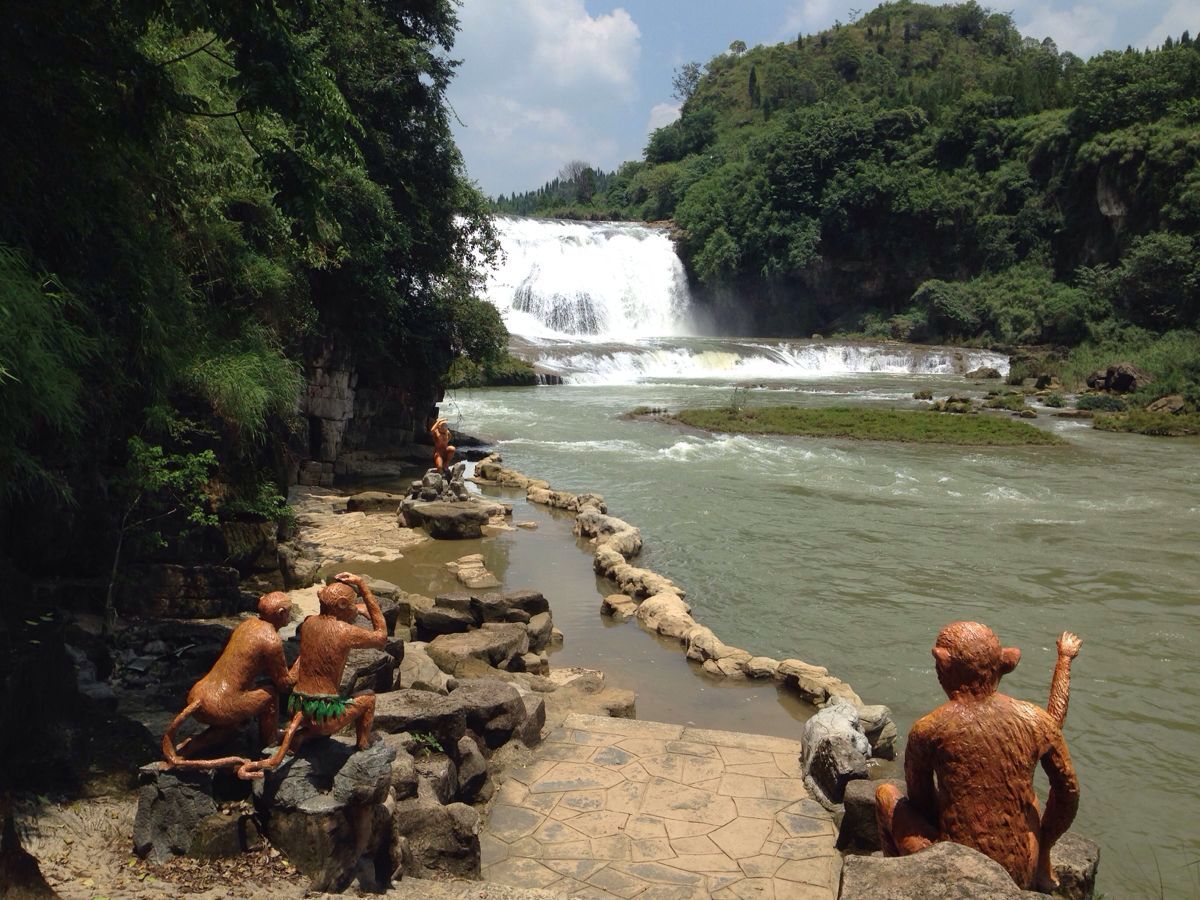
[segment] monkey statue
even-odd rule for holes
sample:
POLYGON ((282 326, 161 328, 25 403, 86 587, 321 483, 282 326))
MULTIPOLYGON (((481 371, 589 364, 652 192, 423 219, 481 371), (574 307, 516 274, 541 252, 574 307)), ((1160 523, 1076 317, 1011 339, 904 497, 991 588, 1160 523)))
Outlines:
POLYGON ((1003 648, 990 627, 974 622, 954 622, 941 630, 932 649, 938 680, 950 700, 916 722, 910 732, 905 756, 906 798, 893 784, 881 784, 876 791, 876 813, 884 855, 909 855, 940 841, 952 841, 976 849, 1005 867, 1019 887, 1050 891, 1056 884, 1050 862, 1050 849, 1074 821, 1081 792, 1061 728, 1067 712, 1070 664, 1083 643, 1075 635, 1065 631, 1058 641, 1058 659, 1052 681, 1048 710, 998 692, 999 680, 1019 664, 1019 648, 1003 648), (1049 779, 1050 790, 1044 814, 1040 815, 1031 777, 1039 760, 1049 779))
POLYGON ((361 648, 383 649, 387 641, 387 627, 377 600, 362 577, 345 572, 335 575, 335 583, 324 586, 318 593, 320 613, 306 618, 300 626, 300 654, 294 667, 295 687, 289 699, 288 710, 292 715, 277 751, 271 758, 252 762, 239 768, 239 777, 262 778, 263 770, 277 767, 288 752, 296 750, 308 737, 332 735, 350 724, 355 724, 358 750, 369 746, 375 707, 375 694, 369 690, 347 698, 339 693, 339 685, 350 650, 361 648), (357 602, 356 589, 361 592, 373 628, 369 631, 353 623, 363 605, 357 602))
POLYGON ((195 758, 204 750, 227 740, 247 721, 257 718, 260 746, 271 746, 278 737, 278 707, 275 691, 254 684, 264 673, 281 693, 290 690, 295 677, 288 669, 278 629, 289 623, 292 605, 288 595, 274 591, 259 598, 258 617, 244 620, 234 631, 213 668, 189 690, 185 707, 169 725, 162 739, 163 768, 202 769, 244 765, 248 760, 236 756, 208 759, 195 758), (176 731, 189 716, 210 727, 198 736, 186 739, 175 746, 176 731))
POLYGON ((444 418, 438 418, 430 429, 434 444, 434 467, 440 472, 448 471, 457 448, 450 444, 451 434, 444 418))

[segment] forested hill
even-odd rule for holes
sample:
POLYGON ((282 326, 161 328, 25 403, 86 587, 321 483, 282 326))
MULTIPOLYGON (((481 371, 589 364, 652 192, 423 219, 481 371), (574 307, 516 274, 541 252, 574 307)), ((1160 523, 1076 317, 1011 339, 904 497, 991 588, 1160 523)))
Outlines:
POLYGON ((882 5, 855 22, 782 44, 745 49, 736 41, 729 52, 676 73, 683 115, 651 136, 642 161, 627 163, 590 203, 541 210, 547 214, 675 220, 680 251, 700 291, 730 328, 787 334, 838 329, 915 340, 975 340, 997 344, 1121 340, 1146 343, 1154 332, 1196 327, 1200 301, 1200 44, 1185 34, 1157 49, 1103 53, 1088 61, 1057 50, 1052 41, 1022 38, 1009 17, 971 4, 935 6, 901 2, 882 5))
POLYGON ((277 514, 285 443, 305 425, 294 417, 306 362, 332 351, 351 361, 360 381, 431 401, 451 360, 461 353, 487 360, 501 351, 506 335, 494 308, 473 296, 477 260, 495 246, 484 199, 465 177, 449 128, 445 93, 454 65, 449 56, 457 25, 453 0, 401 3, 373 0, 298 0, 294 2, 23 0, 6 5, 0 26, 0 160, 0 526, 12 539, 0 555, 45 554, 59 572, 88 568, 120 546, 118 529, 174 508, 173 518, 208 525, 216 516, 277 514), (82 538, 68 554, 70 528, 82 538))

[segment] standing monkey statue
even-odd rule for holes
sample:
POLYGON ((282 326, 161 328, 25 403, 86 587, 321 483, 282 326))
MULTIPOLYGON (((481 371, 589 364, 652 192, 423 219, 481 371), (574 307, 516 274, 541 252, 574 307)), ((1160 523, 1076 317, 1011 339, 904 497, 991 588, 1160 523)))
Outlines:
POLYGON ((434 444, 434 466, 440 473, 448 470, 457 448, 450 444, 451 434, 445 419, 439 417, 430 429, 434 444))
POLYGON ((1047 710, 998 692, 999 680, 1019 664, 1020 650, 1002 647, 990 628, 975 622, 954 622, 941 630, 932 649, 939 681, 949 701, 917 721, 910 732, 905 757, 906 797, 892 784, 881 784, 876 791, 876 813, 884 855, 909 855, 940 841, 953 841, 977 850, 1004 866, 1019 887, 1050 891, 1056 884, 1050 862, 1050 849, 1072 823, 1079 804, 1079 785, 1061 729, 1068 707, 1070 667, 1083 642, 1067 631, 1058 640, 1058 656, 1047 710), (1050 790, 1044 814, 1040 815, 1032 781, 1032 772, 1039 761, 1049 777, 1050 790))

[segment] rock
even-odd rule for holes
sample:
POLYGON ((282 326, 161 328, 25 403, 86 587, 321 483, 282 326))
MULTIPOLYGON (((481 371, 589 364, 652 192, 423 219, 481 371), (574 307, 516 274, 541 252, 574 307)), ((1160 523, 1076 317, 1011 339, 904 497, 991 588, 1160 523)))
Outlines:
POLYGON ((1183 396, 1176 394, 1162 397, 1154 401, 1147 406, 1146 410, 1152 412, 1168 413, 1177 415, 1183 413, 1186 409, 1186 402, 1183 396))
POLYGON ((980 367, 965 374, 965 378, 978 380, 987 379, 998 379, 1002 377, 1000 371, 993 367, 980 367))
POLYGON ((573 668, 553 669, 550 678, 552 682, 560 685, 558 689, 544 695, 546 710, 546 720, 553 725, 559 724, 569 713, 578 713, 619 718, 636 718, 636 694, 631 691, 608 687, 605 683, 604 673, 596 670, 573 668))
POLYGON ((252 815, 234 815, 223 812, 214 812, 199 822, 193 833, 188 855, 204 859, 226 858, 236 856, 258 843, 260 836, 252 815))
POLYGON ((771 658, 759 656, 750 658, 745 665, 745 672, 747 676, 754 679, 773 678, 778 670, 779 662, 771 658))
POLYGON ((405 689, 377 695, 374 725, 377 731, 392 734, 404 732, 432 734, 443 747, 456 746, 458 741, 466 732, 466 713, 463 703, 454 697, 454 693, 445 696, 422 690, 405 689))
POLYGON ((173 856, 188 853, 192 846, 194 833, 201 822, 218 811, 213 796, 213 773, 202 771, 163 771, 156 762, 139 768, 138 806, 133 829, 133 851, 140 857, 148 857, 155 862, 164 863, 173 856))
POLYGON ((933 400, 933 392, 929 389, 922 389, 913 393, 913 399, 929 401, 933 400))
POLYGON ((1051 864, 1060 886, 1054 891, 1054 896, 1075 900, 1089 900, 1093 897, 1100 858, 1100 848, 1096 843, 1068 830, 1051 849, 1051 864))
POLYGON ((220 528, 225 547, 224 563, 237 569, 243 576, 275 570, 279 568, 277 537, 278 527, 275 522, 255 521, 229 521, 221 523, 220 528))
POLYGON ((286 590, 294 590, 308 587, 316 582, 320 566, 320 562, 307 556, 303 550, 294 543, 278 544, 277 554, 279 567, 283 576, 284 583, 286 590))
POLYGON ((422 641, 430 641, 440 636, 467 632, 476 625, 475 617, 469 612, 464 612, 442 607, 435 607, 427 609, 421 609, 416 612, 415 618, 417 638, 422 641))
POLYGON ((239 571, 231 566, 208 565, 187 566, 172 564, 151 564, 132 567, 118 599, 121 612, 166 618, 214 618, 233 614, 240 609, 239 571))
POLYGON ((1049 389, 1058 385, 1057 378, 1051 374, 1043 373, 1037 376, 1035 382, 1035 390, 1041 391, 1049 389))
POLYGON ((396 689, 407 688, 438 693, 443 695, 447 694, 457 686, 457 680, 443 672, 428 654, 425 642, 411 642, 407 644, 404 656, 400 663, 395 685, 396 689))
POLYGON ((976 850, 950 842, 940 842, 920 852, 909 856, 888 858, 869 856, 846 856, 843 865, 840 900, 911 900, 916 897, 925 900, 1020 900, 1030 895, 1018 888, 1004 868, 976 850))
POLYGON ((492 750, 508 742, 522 727, 529 714, 520 693, 512 684, 492 679, 473 679, 461 683, 450 696, 461 704, 465 713, 466 727, 479 738, 482 745, 492 750))
MULTIPOLYGON (((844 811, 840 826, 836 849, 843 851, 872 851, 881 849, 875 810, 875 791, 882 782, 868 779, 852 779, 845 786, 843 801, 844 811)), ((890 780, 886 783, 894 784, 905 794, 905 783, 901 780, 890 780)))
POLYGON ((433 501, 423 502, 406 499, 401 506, 399 514, 401 524, 410 527, 424 527, 432 538, 439 539, 469 539, 482 537, 482 527, 491 518, 490 505, 472 501, 456 502, 433 501))
POLYGON ((1086 376, 1085 382, 1088 387, 1094 390, 1102 390, 1106 388, 1107 370, 1103 369, 1098 369, 1086 376))
POLYGON ((602 600, 601 609, 601 614, 610 616, 615 619, 624 620, 636 615, 638 604, 632 599, 624 594, 613 594, 607 596, 602 600))
POLYGON ((805 724, 802 738, 803 750, 801 761, 805 785, 816 799, 831 805, 842 802, 847 781, 868 777, 867 762, 871 754, 870 745, 864 733, 855 707, 848 703, 837 703, 821 710, 805 724))
POLYGON ((548 612, 549 606, 543 595, 534 591, 517 591, 503 594, 497 593, 473 594, 471 598, 471 607, 477 619, 482 622, 517 622, 528 623, 534 615, 548 612))
POLYGON ((701 663, 718 658, 719 650, 725 646, 710 628, 698 624, 685 635, 686 653, 687 658, 701 663))
POLYGON ((483 588, 498 587, 501 583, 492 573, 485 568, 482 555, 477 553, 459 558, 455 561, 446 563, 446 568, 454 574, 458 581, 467 587, 478 589, 483 588))
POLYGON ((638 608, 636 615, 638 622, 647 629, 677 637, 683 637, 695 624, 690 615, 690 606, 674 593, 660 593, 645 599, 638 608))
POLYGON ((396 659, 386 651, 372 648, 361 648, 349 652, 338 691, 345 696, 368 690, 378 693, 389 691, 393 688, 396 659))
POLYGON ((457 790, 455 799, 468 803, 472 802, 477 796, 488 776, 487 762, 474 739, 468 735, 458 741, 457 790))
POLYGON ((558 628, 554 626, 551 630, 550 647, 555 648, 561 648, 565 642, 565 634, 558 628))
POLYGON ((825 668, 808 664, 796 659, 788 659, 780 662, 775 677, 789 687, 810 703, 820 706, 825 704, 833 697, 839 697, 861 706, 861 701, 849 686, 835 677, 829 675, 825 668))
POLYGON ((873 758, 895 759, 895 744, 898 738, 898 731, 889 708, 882 705, 860 706, 858 713, 861 726, 871 746, 871 754, 873 758))
POLYGON ((255 803, 266 822, 267 837, 301 873, 309 877, 313 891, 341 891, 352 882, 361 862, 373 871, 393 872, 398 861, 392 859, 393 827, 385 802, 392 785, 392 765, 397 753, 386 741, 378 740, 365 751, 358 751, 350 740, 334 738, 305 743, 294 757, 285 760, 279 768, 254 783, 255 803))
POLYGON ((346 507, 348 512, 383 513, 396 514, 405 496, 379 491, 364 491, 348 497, 346 507))
POLYGON ((406 874, 417 876, 436 873, 478 880, 480 872, 479 814, 471 807, 461 803, 454 803, 444 806, 432 800, 419 797, 397 802, 393 815, 396 833, 406 838, 411 855, 411 862, 406 862, 406 874))
POLYGON ((1153 382, 1153 376, 1131 363, 1124 362, 1108 366, 1106 371, 1104 385, 1105 389, 1118 393, 1127 393, 1135 391, 1153 382))
POLYGON ((603 514, 595 507, 589 506, 578 513, 573 531, 576 535, 595 539, 597 546, 608 546, 620 553, 626 561, 640 553, 642 542, 639 530, 623 520, 603 514))
POLYGON ((524 719, 518 729, 513 732, 513 737, 521 742, 527 747, 533 747, 540 743, 542 731, 545 725, 546 717, 546 706, 545 699, 538 693, 529 689, 518 683, 514 683, 513 687, 518 691, 524 710, 524 719))
MULTIPOLYGON (((458 782, 457 765, 445 751, 438 751, 434 748, 424 747, 414 751, 414 763, 418 779, 418 797, 433 798, 443 805, 452 801, 458 791, 458 782)), ((467 741, 473 743, 473 738, 466 736, 458 742, 467 741)))
POLYGON ((1014 412, 1014 416, 1026 419, 1039 418, 1035 410, 1026 408, 1016 412, 1014 412))
POLYGON ((405 746, 407 735, 403 734, 398 735, 384 734, 381 739, 391 747, 395 754, 391 767, 391 785, 396 799, 401 800, 416 796, 418 789, 418 775, 414 757, 405 746))
POLYGON ((486 623, 477 630, 461 633, 438 635, 429 644, 426 651, 440 669, 449 674, 457 674, 460 667, 465 661, 472 658, 480 660, 495 668, 506 668, 510 660, 529 651, 529 636, 525 626, 518 623, 486 623))
POLYGON ((532 616, 526 627, 529 635, 529 647, 531 652, 538 653, 544 650, 550 643, 553 624, 550 613, 545 612, 532 616))

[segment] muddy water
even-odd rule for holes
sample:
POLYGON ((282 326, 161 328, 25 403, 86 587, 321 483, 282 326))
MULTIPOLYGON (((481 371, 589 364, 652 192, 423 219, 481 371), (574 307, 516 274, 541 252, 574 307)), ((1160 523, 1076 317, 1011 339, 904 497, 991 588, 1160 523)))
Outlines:
MULTIPOLYGON (((1058 631, 1076 629, 1087 642, 1076 667, 1067 735, 1082 780, 1083 800, 1076 827, 1103 845, 1102 888, 1113 897, 1200 894, 1200 503, 1200 442, 1098 433, 1083 423, 1041 416, 1035 423, 1064 435, 1068 447, 994 450, 690 434, 659 424, 618 418, 636 405, 683 406, 729 402, 729 385, 679 381, 480 391, 449 398, 442 408, 457 428, 498 440, 507 464, 569 490, 598 490, 614 512, 641 527, 648 546, 641 562, 686 586, 697 617, 729 642, 756 653, 816 661, 850 682, 866 701, 890 704, 904 734, 918 716, 941 702, 928 649, 940 625, 961 617, 985 621, 1024 653, 1022 663, 1004 684, 1016 696, 1045 702, 1058 631)), ((559 661, 599 666, 638 690, 640 716, 795 735, 795 713, 762 688, 722 688, 694 675, 678 652, 663 649, 632 625, 606 626, 597 612, 600 593, 583 552, 570 545, 566 523, 543 521, 537 532, 503 536, 479 546, 508 587, 532 585, 547 592, 569 641, 559 661)), ((832 377, 750 391, 750 403, 914 405, 911 392, 928 386, 940 394, 971 388, 958 376, 893 374, 832 377)), ((383 576, 403 581, 404 561, 383 576)))

